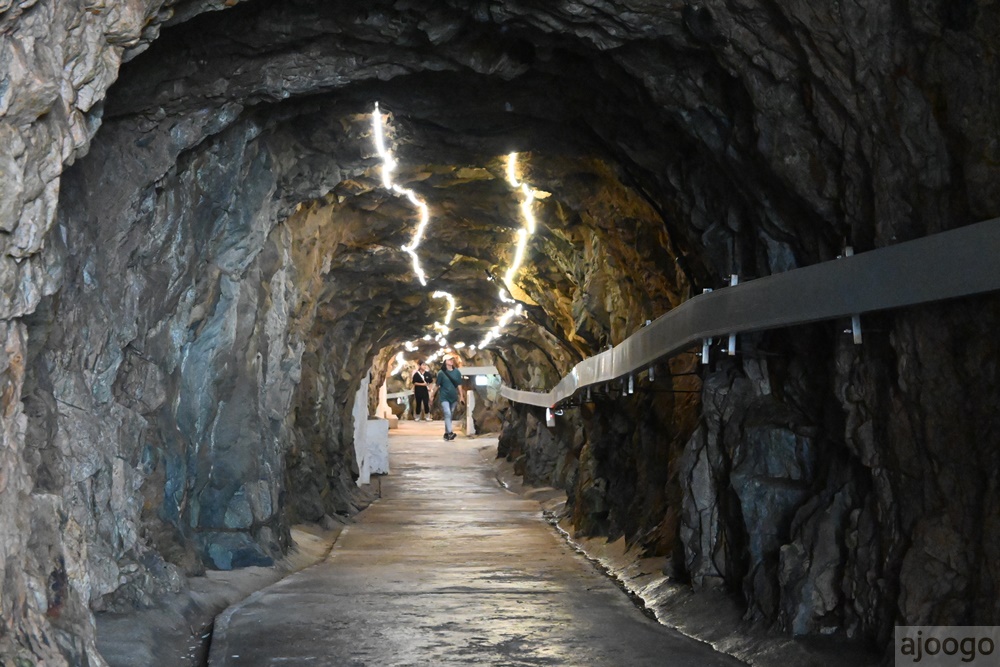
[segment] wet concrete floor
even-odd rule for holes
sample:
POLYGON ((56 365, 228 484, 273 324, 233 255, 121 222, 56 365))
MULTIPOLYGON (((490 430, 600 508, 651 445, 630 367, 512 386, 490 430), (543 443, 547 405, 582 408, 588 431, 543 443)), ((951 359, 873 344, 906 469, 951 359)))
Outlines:
POLYGON ((731 666, 744 664, 648 619, 615 584, 579 555, 543 520, 538 504, 503 489, 479 454, 485 439, 442 440, 443 424, 403 422, 390 438, 392 473, 381 479, 382 497, 344 530, 327 560, 259 592, 218 618, 209 663, 212 667, 294 665, 378 666, 389 665, 446 665, 731 666))

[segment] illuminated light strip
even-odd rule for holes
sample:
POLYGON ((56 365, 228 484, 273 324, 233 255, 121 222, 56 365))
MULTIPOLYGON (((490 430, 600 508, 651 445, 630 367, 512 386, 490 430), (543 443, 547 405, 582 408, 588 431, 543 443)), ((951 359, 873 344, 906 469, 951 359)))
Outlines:
POLYGON ((417 198, 413 190, 402 188, 397 185, 393 185, 393 190, 406 196, 420 211, 420 221, 416 230, 409 244, 400 248, 411 256, 414 273, 416 274, 422 286, 426 286, 426 276, 421 266, 416 251, 420 244, 425 230, 429 222, 429 210, 426 204, 417 198))
MULTIPOLYGON (((503 285, 499 290, 500 301, 509 305, 517 302, 511 296, 513 282, 523 262, 529 238, 536 232, 537 224, 532 207, 539 192, 517 178, 517 152, 507 154, 506 173, 508 183, 521 193, 521 201, 519 206, 524 223, 517 233, 517 241, 513 260, 511 265, 504 274, 503 285)), ((514 317, 523 315, 523 307, 518 303, 515 308, 510 308, 499 318, 498 325, 489 330, 478 347, 484 348, 499 336, 502 329, 506 327, 514 317)))
POLYGON ((449 332, 449 326, 456 308, 456 301, 452 294, 440 290, 433 292, 432 297, 435 298, 442 298, 446 299, 449 305, 443 324, 435 322, 434 327, 442 330, 445 335, 449 332))
POLYGON ((382 116, 377 101, 372 116, 373 133, 376 149, 382 161, 381 173, 383 186, 395 193, 405 196, 420 211, 420 221, 411 239, 410 243, 400 248, 411 256, 413 270, 422 286, 427 286, 426 275, 423 270, 416 251, 421 242, 430 218, 429 209, 425 202, 419 198, 412 189, 405 188, 393 182, 392 175, 398 164, 385 144, 382 122, 382 116))
POLYGON ((519 316, 523 314, 523 308, 521 304, 519 304, 513 309, 509 309, 500 319, 499 323, 499 327, 502 328, 506 327, 509 323, 515 316, 519 316))
POLYGON ((491 342, 500 336, 502 329, 506 327, 514 317, 522 316, 524 312, 522 304, 518 304, 515 308, 508 309, 499 319, 498 324, 489 330, 477 347, 484 348, 491 342))
MULTIPOLYGON (((508 292, 512 292, 511 286, 523 262, 527 244, 530 237, 536 232, 537 224, 533 211, 533 207, 537 191, 525 183, 518 180, 516 175, 517 163, 517 153, 510 153, 507 157, 507 175, 508 183, 514 188, 520 191, 522 198, 519 206, 524 224, 518 232, 517 242, 514 259, 504 276, 504 284, 508 292)), ((501 290, 501 300, 507 303, 514 301, 508 297, 501 290)))
POLYGON ((508 182, 512 187, 517 188, 521 186, 521 184, 517 178, 516 174, 517 160, 517 153, 509 153, 507 157, 506 173, 508 182))
POLYGON ((401 350, 396 356, 395 358, 397 366, 391 371, 390 376, 396 375, 402 370, 405 365, 405 362, 403 358, 404 354, 401 350))

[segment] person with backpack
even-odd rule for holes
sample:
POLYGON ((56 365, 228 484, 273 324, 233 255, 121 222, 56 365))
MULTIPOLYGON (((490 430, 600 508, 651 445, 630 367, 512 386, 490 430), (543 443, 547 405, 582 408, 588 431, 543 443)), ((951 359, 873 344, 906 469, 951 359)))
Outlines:
POLYGON ((442 369, 438 372, 437 379, 438 394, 444 415, 445 425, 444 439, 449 442, 457 437, 452 431, 452 415, 458 403, 465 403, 465 391, 461 371, 456 368, 454 356, 449 355, 444 358, 442 369))

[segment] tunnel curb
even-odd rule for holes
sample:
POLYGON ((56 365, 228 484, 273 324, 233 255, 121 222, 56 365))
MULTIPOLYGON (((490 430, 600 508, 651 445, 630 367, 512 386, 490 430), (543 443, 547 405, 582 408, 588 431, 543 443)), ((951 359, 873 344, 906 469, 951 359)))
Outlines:
POLYGON ((293 528, 297 548, 270 568, 254 567, 230 571, 213 571, 203 576, 190 578, 187 591, 162 598, 154 608, 116 615, 97 614, 98 648, 109 667, 134 667, 141 664, 150 667, 177 667, 181 665, 206 665, 211 643, 218 629, 218 617, 230 608, 241 605, 264 589, 293 574, 325 560, 342 532, 342 525, 328 530, 317 526, 301 525, 293 528))

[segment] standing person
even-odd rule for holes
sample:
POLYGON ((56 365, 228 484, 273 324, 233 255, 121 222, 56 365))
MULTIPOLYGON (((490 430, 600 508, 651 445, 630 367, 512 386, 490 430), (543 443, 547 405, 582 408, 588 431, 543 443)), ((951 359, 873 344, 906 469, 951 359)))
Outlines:
POLYGON ((415 403, 414 416, 414 421, 420 421, 421 407, 423 412, 423 421, 431 421, 430 412, 430 386, 433 382, 433 378, 426 363, 422 361, 413 375, 412 379, 414 390, 415 403))
POLYGON ((455 366, 455 359, 451 355, 445 357, 443 367, 438 373, 437 378, 438 392, 444 414, 445 426, 444 440, 449 441, 454 440, 456 436, 452 431, 452 413, 459 402, 465 403, 465 389, 462 385, 462 373, 455 366))

